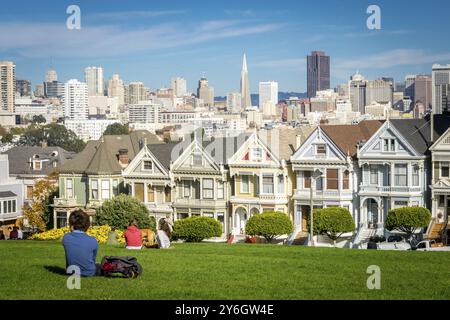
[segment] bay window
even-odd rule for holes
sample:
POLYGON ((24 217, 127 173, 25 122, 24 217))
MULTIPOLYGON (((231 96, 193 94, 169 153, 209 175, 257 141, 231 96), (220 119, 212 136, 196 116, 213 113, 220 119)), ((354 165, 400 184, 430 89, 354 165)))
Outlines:
POLYGON ((207 178, 209 179, 203 179, 203 198, 206 199, 213 199, 214 197, 214 181, 215 180, 207 178))
POLYGON ((101 185, 102 200, 103 199, 110 199, 110 181, 108 180, 102 180, 101 185))
POLYGON ((395 167, 395 186, 407 186, 407 165, 405 164, 396 164, 395 167))
POLYGON ((274 180, 273 175, 264 175, 263 178, 263 193, 266 194, 273 194, 274 192, 274 180))

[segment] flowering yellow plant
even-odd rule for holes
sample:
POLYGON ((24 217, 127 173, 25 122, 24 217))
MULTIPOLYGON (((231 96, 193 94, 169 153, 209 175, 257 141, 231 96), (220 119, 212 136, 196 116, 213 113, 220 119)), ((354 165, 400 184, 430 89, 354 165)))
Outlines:
MULTIPOLYGON (((66 233, 70 232, 69 226, 63 228, 55 229, 40 233, 35 234, 30 237, 31 240, 41 240, 45 241, 54 240, 58 240, 62 238, 66 233)), ((101 244, 103 244, 107 242, 109 232, 111 231, 111 227, 106 225, 104 226, 94 226, 89 228, 87 232, 88 235, 95 237, 97 241, 101 244)), ((119 243, 123 244, 125 243, 124 232, 119 230, 117 231, 118 239, 119 243)))

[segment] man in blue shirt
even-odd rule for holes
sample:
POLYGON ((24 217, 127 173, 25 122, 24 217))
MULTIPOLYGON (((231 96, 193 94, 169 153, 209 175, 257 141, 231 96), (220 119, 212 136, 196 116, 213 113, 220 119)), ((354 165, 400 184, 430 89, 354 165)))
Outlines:
POLYGON ((66 258, 66 268, 73 266, 79 267, 82 276, 94 276, 100 274, 98 265, 96 265, 96 259, 98 248, 98 244, 96 239, 86 234, 86 232, 90 226, 89 216, 84 212, 80 210, 72 212, 69 218, 69 222, 72 232, 65 234, 62 240, 62 243, 64 247, 66 258))

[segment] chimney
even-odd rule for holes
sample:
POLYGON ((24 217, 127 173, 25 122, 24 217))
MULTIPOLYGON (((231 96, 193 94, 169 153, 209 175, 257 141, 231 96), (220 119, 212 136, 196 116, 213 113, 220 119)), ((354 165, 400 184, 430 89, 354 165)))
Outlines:
POLYGON ((295 149, 298 150, 302 142, 301 136, 302 135, 298 134, 296 136, 296 142, 295 149))
POLYGON ((118 157, 120 165, 123 167, 125 167, 127 166, 129 162, 128 149, 119 149, 119 157, 118 157))

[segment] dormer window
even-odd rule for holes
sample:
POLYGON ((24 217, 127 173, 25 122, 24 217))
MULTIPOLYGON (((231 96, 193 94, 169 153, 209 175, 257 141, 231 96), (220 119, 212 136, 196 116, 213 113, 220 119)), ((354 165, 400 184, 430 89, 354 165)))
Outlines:
POLYGON ((152 161, 148 160, 144 160, 143 163, 143 170, 148 171, 152 171, 153 169, 153 165, 152 161))
POLYGON ((324 144, 320 144, 316 145, 316 155, 321 156, 325 156, 326 154, 326 145, 324 144))
POLYGON ((42 161, 38 160, 34 160, 33 163, 33 170, 41 170, 42 168, 42 161))
POLYGON ((395 139, 384 139, 383 142, 383 148, 384 152, 394 152, 395 150, 395 139))

